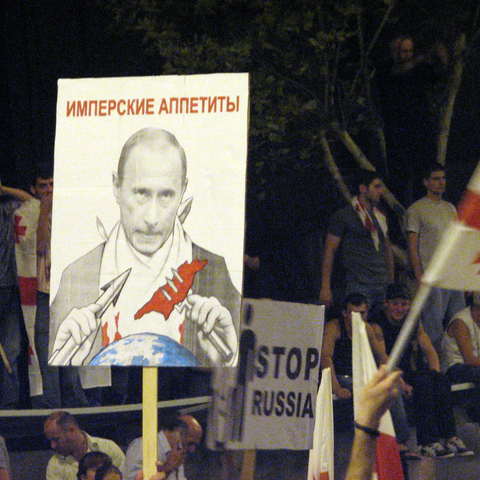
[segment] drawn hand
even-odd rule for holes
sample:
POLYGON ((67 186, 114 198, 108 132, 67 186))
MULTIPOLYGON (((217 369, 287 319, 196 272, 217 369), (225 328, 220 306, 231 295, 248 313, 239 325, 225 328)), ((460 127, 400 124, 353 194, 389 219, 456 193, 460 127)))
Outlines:
POLYGON ((219 301, 214 297, 202 297, 193 293, 186 298, 192 307, 187 314, 188 319, 198 324, 200 328, 198 334, 201 347, 209 357, 214 364, 225 363, 218 350, 209 339, 209 337, 213 331, 224 340, 226 344, 234 354, 230 363, 233 363, 238 347, 238 337, 233 322, 232 317, 228 309, 221 305, 219 301))
POLYGON ((60 325, 55 340, 53 348, 53 354, 58 351, 61 352, 53 362, 54 365, 63 365, 68 364, 81 365, 89 354, 98 329, 100 325, 100 319, 96 317, 96 313, 102 309, 101 305, 94 304, 79 309, 74 307, 60 325), (64 361, 67 357, 71 361, 64 361))

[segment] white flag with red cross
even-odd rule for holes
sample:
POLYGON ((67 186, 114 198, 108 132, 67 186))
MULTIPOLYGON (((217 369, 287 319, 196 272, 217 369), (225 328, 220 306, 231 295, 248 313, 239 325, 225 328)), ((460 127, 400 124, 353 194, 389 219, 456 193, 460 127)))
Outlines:
MULTIPOLYGON (((377 371, 377 368, 371 348, 366 330, 366 324, 361 318, 360 313, 352 313, 352 334, 353 354, 352 352, 354 412, 355 419, 359 408, 358 400, 361 390, 377 371)), ((390 413, 388 410, 381 419, 379 429, 380 435, 377 441, 375 472, 379 480, 404 480, 403 471, 398 446, 390 413)))
POLYGON ((313 438, 313 446, 310 451, 309 458, 308 475, 307 480, 334 480, 334 439, 333 416, 333 401, 331 371, 330 367, 322 370, 322 378, 317 397, 315 413, 315 424, 313 438))
POLYGON ((37 263, 36 236, 38 221, 40 210, 40 202, 36 199, 32 199, 23 203, 19 209, 17 209, 14 215, 15 227, 15 249, 19 286, 20 290, 21 304, 28 341, 28 363, 30 394, 32 396, 42 395, 43 391, 42 379, 38 359, 35 348, 34 337, 34 333, 36 310, 37 278, 37 263))
POLYGON ((423 283, 448 289, 459 290, 480 290, 480 163, 476 169, 467 187, 458 209, 458 219, 450 225, 444 234, 422 278, 423 283))

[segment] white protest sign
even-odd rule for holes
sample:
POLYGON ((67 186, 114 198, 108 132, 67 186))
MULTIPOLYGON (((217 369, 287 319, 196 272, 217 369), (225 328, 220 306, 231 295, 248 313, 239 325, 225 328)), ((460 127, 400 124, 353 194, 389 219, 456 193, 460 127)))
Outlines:
POLYGON ((55 365, 139 365, 143 366, 230 365, 237 359, 240 298, 242 276, 245 205, 245 183, 248 129, 248 74, 214 74, 207 75, 59 80, 55 150, 52 243, 50 362, 55 365), (198 312, 205 309, 216 314, 215 327, 207 331, 198 312))
POLYGON ((315 419, 315 406, 320 367, 320 357, 323 329, 324 307, 273 301, 244 299, 244 314, 240 339, 240 359, 237 367, 216 369, 213 381, 214 399, 209 421, 208 442, 210 448, 245 449, 311 449, 315 419))

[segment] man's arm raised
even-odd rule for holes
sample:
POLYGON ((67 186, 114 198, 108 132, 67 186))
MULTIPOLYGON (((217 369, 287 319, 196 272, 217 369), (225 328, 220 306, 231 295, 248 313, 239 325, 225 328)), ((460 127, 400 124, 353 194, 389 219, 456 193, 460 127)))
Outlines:
POLYGON ((371 479, 373 473, 375 461, 376 447, 376 440, 379 435, 378 428, 381 418, 388 408, 393 404, 397 391, 397 383, 401 372, 397 371, 386 376, 386 367, 382 366, 370 381, 365 386, 362 391, 359 402, 360 407, 356 420, 358 426, 355 430, 355 434, 349 466, 345 479, 346 480, 371 479))
POLYGON ((30 200, 33 198, 30 194, 20 189, 18 189, 1 185, 0 190, 3 194, 7 194, 14 197, 22 203, 30 200))

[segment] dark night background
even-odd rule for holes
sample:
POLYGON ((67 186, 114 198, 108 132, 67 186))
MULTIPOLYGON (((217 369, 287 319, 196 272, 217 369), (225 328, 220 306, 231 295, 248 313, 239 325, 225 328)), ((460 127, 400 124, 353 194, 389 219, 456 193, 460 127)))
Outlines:
MULTIPOLYGON (((54 149, 57 79, 64 78, 159 75, 161 71, 154 57, 145 55, 141 35, 116 31, 97 0, 30 0, 4 0, 0 12, 2 73, 0 77, 1 113, 0 174, 3 184, 27 189, 35 164, 53 161, 54 149)), ((292 172, 288 167, 276 169, 267 188, 267 196, 260 202, 255 192, 249 191, 247 198, 248 223, 247 238, 247 251, 261 256, 267 269, 258 288, 273 298, 285 300, 308 301, 314 300, 318 292, 318 266, 322 235, 330 213, 341 201, 331 179, 322 178, 323 167, 292 172)), ((476 48, 468 59, 456 105, 449 142, 447 166, 450 182, 448 199, 457 202, 479 157, 480 124, 478 120, 480 89, 478 83, 479 56, 476 48)), ((88 173, 86 169, 84 181, 88 183, 88 173)))

